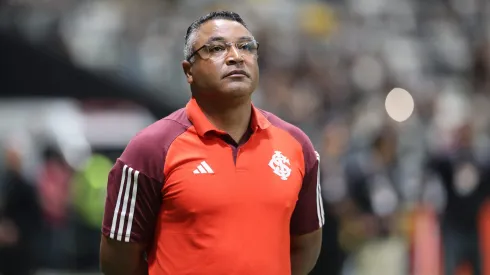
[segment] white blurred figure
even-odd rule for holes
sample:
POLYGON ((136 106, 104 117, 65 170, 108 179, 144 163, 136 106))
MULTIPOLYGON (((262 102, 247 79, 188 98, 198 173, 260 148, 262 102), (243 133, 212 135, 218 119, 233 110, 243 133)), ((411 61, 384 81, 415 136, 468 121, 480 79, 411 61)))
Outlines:
POLYGON ((88 1, 84 2, 72 13, 67 13, 61 26, 60 33, 64 40, 74 61, 81 66, 96 70, 100 70, 104 71, 116 69, 119 65, 120 51, 119 43, 124 21, 123 14, 123 5, 117 1, 109 1, 88 1))

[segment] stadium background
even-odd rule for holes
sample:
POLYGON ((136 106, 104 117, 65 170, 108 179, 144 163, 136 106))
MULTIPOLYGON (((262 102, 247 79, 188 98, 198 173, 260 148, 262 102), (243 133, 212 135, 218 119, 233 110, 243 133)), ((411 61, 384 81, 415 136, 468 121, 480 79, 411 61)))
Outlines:
MULTIPOLYGON (((322 157, 322 187, 327 213, 323 251, 314 274, 439 275, 444 267, 456 263, 442 261, 442 255, 450 250, 465 252, 467 261, 475 258, 476 244, 489 245, 485 233, 488 212, 482 205, 487 196, 488 178, 490 99, 490 0, 326 0, 322 1, 268 0, 228 1, 192 0, 2 0, 0 4, 0 210, 0 254, 16 246, 34 253, 40 274, 83 274, 96 271, 100 223, 107 172, 132 135, 147 125, 181 107, 190 96, 180 66, 185 31, 190 22, 208 11, 223 9, 235 10, 244 18, 260 43, 261 83, 253 98, 256 105, 271 111, 302 128, 311 138, 322 157), (385 97, 395 86, 407 90, 415 100, 415 111, 406 121, 396 122, 388 116, 385 107, 385 97), (463 161, 452 161, 457 152, 473 152, 463 161), (439 165, 441 158, 449 161, 454 169, 439 165), (453 241, 440 248, 445 233, 453 241), (454 174, 455 181, 441 175, 454 174), (19 234, 27 237, 20 241, 19 234)), ((464 262, 458 265, 460 274, 471 274, 471 269, 464 262)), ((408 103, 398 100, 394 109, 404 109, 408 103)), ((20 266, 30 263, 13 256, 20 266)), ((481 257, 489 259, 490 255, 483 251, 481 257)), ((0 257, 0 266, 9 257, 0 257)))

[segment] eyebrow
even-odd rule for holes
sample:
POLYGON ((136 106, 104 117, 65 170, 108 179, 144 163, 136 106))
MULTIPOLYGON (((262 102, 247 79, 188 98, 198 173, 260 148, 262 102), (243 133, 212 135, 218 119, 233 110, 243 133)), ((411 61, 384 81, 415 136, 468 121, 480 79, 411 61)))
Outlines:
MULTIPOLYGON (((225 41, 227 40, 223 37, 219 36, 213 36, 209 38, 206 43, 216 42, 220 42, 225 41)), ((253 40, 254 38, 250 36, 241 36, 243 37, 239 37, 237 41, 249 40, 253 40)))

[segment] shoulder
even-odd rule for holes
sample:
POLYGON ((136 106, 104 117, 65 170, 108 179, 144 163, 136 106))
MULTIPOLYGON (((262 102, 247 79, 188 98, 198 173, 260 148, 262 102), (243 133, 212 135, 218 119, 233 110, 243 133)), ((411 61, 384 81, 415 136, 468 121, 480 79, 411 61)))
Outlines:
POLYGON ((273 126, 282 130, 286 132, 291 136, 304 147, 311 148, 312 150, 313 146, 308 136, 298 127, 280 118, 274 114, 271 113, 264 110, 259 109, 259 110, 269 121, 273 126))
POLYGON ((302 148, 305 159, 309 160, 314 159, 314 160, 318 159, 318 155, 314 148, 314 147, 310 139, 305 132, 298 127, 280 118, 274 114, 260 109, 259 110, 267 119, 273 127, 280 129, 285 132, 300 144, 302 148))
POLYGON ((161 171, 165 160, 168 149, 174 140, 188 129, 191 124, 187 117, 184 109, 180 109, 164 118, 150 125, 139 132, 130 140, 123 153, 119 159, 127 165, 139 171, 143 171, 149 175, 157 177, 157 175, 151 175, 161 171))

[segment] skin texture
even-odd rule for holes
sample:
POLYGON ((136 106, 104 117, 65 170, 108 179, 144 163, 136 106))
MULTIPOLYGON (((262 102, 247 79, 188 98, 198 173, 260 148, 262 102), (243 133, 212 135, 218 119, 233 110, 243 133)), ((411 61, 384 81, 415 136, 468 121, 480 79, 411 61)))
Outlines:
MULTIPOLYGON (((245 102, 250 100, 250 97, 256 88, 259 80, 259 70, 257 57, 247 55, 241 56, 233 46, 226 57, 216 59, 212 58, 205 60, 201 59, 198 54, 192 63, 184 61, 182 66, 188 82, 195 98, 212 98, 221 102, 227 102, 232 101, 245 102), (235 69, 243 70, 247 73, 247 77, 225 77, 226 74, 235 69)), ((248 38, 253 38, 252 34, 240 23, 221 19, 208 21, 201 26, 195 37, 194 49, 197 49, 211 40, 220 38, 226 42, 236 42, 248 38)))
MULTIPOLYGON (((186 79, 190 86, 193 96, 208 119, 218 128, 227 132, 237 143, 249 128, 252 106, 251 96, 258 84, 259 78, 258 56, 242 55, 232 46, 225 58, 209 59, 202 59, 197 53, 191 62, 183 61, 182 66, 186 79), (226 77, 232 70, 243 70, 246 75, 226 77)), ((105 275, 148 274, 148 268, 144 256, 147 246, 143 244, 116 242, 103 236, 101 244, 101 268, 105 275)), ((318 258, 321 245, 321 228, 311 233, 299 236, 291 236, 291 259, 293 275, 305 275, 312 270, 318 258)), ((220 39, 226 42, 236 42, 246 38, 253 38, 249 30, 237 22, 221 19, 209 20, 201 26, 194 37, 194 51, 213 39, 220 39)))
POLYGON ((307 275, 315 266, 321 251, 322 235, 322 229, 319 229, 314 232, 298 236, 291 236, 291 265, 292 275, 307 275))
POLYGON ((110 239, 102 235, 100 251, 100 265, 102 273, 108 275, 114 275, 118 274, 123 275, 148 275, 148 265, 144 258, 144 253, 146 249, 146 244, 130 243, 122 242, 110 239))

